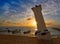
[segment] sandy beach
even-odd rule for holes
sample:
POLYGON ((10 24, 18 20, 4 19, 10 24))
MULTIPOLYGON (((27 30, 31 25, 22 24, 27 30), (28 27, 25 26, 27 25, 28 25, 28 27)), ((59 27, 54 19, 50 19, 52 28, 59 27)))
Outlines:
POLYGON ((47 40, 43 40, 39 39, 36 37, 32 37, 22 36, 10 35, 1 35, 0 33, 0 44, 60 44, 60 38, 54 38, 49 41, 47 40))

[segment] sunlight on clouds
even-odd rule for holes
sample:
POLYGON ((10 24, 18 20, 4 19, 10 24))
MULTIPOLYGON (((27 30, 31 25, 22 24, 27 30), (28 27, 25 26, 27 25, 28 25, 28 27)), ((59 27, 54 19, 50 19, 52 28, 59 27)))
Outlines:
MULTIPOLYGON (((7 20, 3 22, 3 21, 1 21, 2 22, 2 25, 13 25, 14 26, 15 25, 15 26, 35 26, 36 25, 36 21, 34 20, 34 14, 33 11, 30 9, 36 5, 42 4, 42 13, 43 13, 44 17, 45 18, 45 21, 48 21, 46 22, 47 25, 50 25, 51 24, 53 25, 54 22, 56 22, 54 20, 56 20, 57 22, 60 21, 58 20, 60 17, 59 17, 59 14, 60 14, 60 3, 56 3, 56 2, 60 2, 58 0, 44 0, 42 1, 42 0, 26 0, 26 2, 23 1, 21 0, 21 1, 19 0, 19 2, 16 2, 16 1, 12 1, 10 3, 7 2, 4 4, 1 9, 3 9, 5 11, 1 12, 2 14, 1 15, 5 17, 2 17, 0 19, 7 20), (31 20, 25 20, 29 18, 31 18, 31 20), (55 15, 57 15, 55 16, 55 15), (11 23, 9 24, 9 23, 11 23), (56 18, 57 17, 57 18, 56 18), (59 17, 59 18, 58 17, 59 17), (57 20, 56 19, 57 19, 57 20)), ((57 24, 57 23, 56 24, 57 24)))

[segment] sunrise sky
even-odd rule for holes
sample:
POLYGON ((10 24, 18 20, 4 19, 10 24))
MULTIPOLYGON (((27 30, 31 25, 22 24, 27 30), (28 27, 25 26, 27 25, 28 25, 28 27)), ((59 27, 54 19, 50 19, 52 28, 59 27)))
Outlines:
POLYGON ((0 26, 36 26, 36 24, 33 11, 30 9, 36 5, 37 5, 41 4, 42 6, 42 10, 43 8, 42 13, 43 15, 47 26, 48 25, 55 25, 60 26, 60 0, 0 0, 0 26))

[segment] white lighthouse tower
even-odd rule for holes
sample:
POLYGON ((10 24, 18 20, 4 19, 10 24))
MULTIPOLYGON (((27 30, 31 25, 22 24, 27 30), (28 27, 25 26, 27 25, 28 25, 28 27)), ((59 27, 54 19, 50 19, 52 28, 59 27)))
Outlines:
POLYGON ((34 13, 35 18, 37 23, 37 29, 38 29, 35 34, 38 38, 49 40, 51 39, 51 36, 49 31, 47 30, 44 20, 42 13, 42 9, 41 5, 39 5, 32 8, 32 9, 34 13))

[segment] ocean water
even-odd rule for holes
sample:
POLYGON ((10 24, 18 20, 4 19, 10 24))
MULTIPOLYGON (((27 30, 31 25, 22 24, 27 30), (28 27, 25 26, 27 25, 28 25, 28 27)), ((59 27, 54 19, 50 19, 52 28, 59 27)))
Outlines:
MULTIPOLYGON (((1 25, 0 30, 0 34, 4 34, 13 35, 19 35, 22 36, 20 35, 24 36, 22 35, 26 36, 24 35, 30 36, 34 36, 36 29, 37 28, 29 27, 2 27, 1 25)), ((60 31, 50 28, 46 28, 50 31, 51 35, 60 36, 60 31)))
POLYGON ((35 31, 35 28, 31 27, 2 27, 1 25, 0 30, 0 34, 4 34, 13 35, 19 35, 22 36, 20 35, 24 36, 22 35, 26 36, 24 35, 30 36, 34 35, 35 31))
POLYGON ((55 35, 60 36, 60 31, 58 30, 57 30, 50 28, 46 28, 50 31, 51 35, 55 35))

